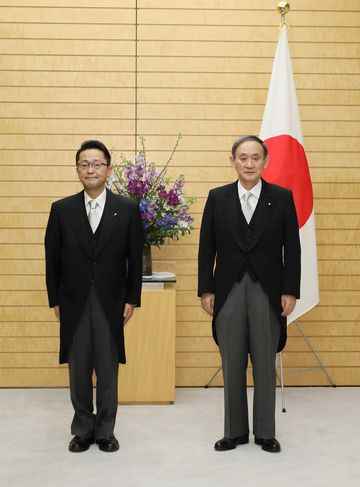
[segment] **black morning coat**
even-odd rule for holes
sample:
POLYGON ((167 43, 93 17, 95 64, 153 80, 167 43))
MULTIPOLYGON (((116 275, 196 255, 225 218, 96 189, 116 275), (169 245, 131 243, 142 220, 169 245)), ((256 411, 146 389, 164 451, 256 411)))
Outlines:
POLYGON ((281 317, 281 294, 287 294, 300 298, 300 271, 301 265, 299 231, 296 211, 291 190, 271 184, 262 179, 262 188, 259 200, 253 216, 254 224, 249 242, 245 242, 244 233, 241 227, 241 217, 246 222, 242 213, 238 194, 237 181, 228 185, 211 190, 205 206, 200 233, 198 295, 205 293, 215 293, 213 328, 213 335, 216 342, 215 318, 225 301, 234 284, 246 267, 250 269, 262 286, 269 298, 270 302, 278 317, 281 324, 281 334, 278 346, 278 351, 282 350, 286 342, 286 318, 281 317))
POLYGON ((53 203, 50 214, 45 237, 46 269, 46 281, 50 308, 60 305, 60 363, 67 363, 68 353, 76 327, 84 310, 91 285, 95 285, 102 306, 114 336, 119 352, 119 363, 126 363, 124 342, 123 323, 124 304, 129 303, 140 307, 142 279, 142 255, 144 239, 142 222, 138 205, 129 199, 115 194, 108 190, 100 226, 99 236, 97 240, 93 236, 86 212, 84 200, 84 191, 53 203))

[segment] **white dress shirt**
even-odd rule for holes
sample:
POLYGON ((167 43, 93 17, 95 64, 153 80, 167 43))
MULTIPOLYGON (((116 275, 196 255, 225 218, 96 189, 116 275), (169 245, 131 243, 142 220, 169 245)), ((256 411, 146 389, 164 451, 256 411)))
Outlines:
POLYGON ((84 200, 86 211, 86 213, 89 217, 90 209, 90 201, 95 201, 97 204, 96 208, 96 212, 98 216, 100 221, 104 210, 106 199, 106 189, 104 189, 104 190, 98 197, 94 199, 92 198, 84 191, 84 200))
POLYGON ((246 193, 250 193, 251 195, 248 200, 248 204, 252 207, 252 212, 253 214, 255 210, 259 199, 262 187, 262 183, 261 178, 256 185, 250 190, 245 189, 241 184, 239 180, 238 183, 238 192, 241 205, 241 206, 243 210, 244 200, 244 196, 246 193))

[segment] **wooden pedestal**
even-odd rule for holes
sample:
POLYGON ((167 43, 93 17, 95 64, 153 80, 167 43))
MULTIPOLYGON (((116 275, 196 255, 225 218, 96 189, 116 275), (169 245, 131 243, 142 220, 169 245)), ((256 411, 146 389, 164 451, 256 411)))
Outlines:
POLYGON ((127 362, 125 365, 120 365, 119 380, 119 403, 172 403, 175 399, 175 289, 145 289, 142 293, 142 303, 141 308, 135 309, 133 316, 125 327, 125 342, 127 362))

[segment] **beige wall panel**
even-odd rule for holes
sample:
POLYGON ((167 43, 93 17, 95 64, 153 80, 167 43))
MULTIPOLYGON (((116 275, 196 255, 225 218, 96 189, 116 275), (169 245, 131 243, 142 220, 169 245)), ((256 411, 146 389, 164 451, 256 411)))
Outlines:
POLYGON ((119 88, 113 87, 110 91, 109 88, 97 87, 90 88, 76 87, 61 88, 57 87, 38 87, 23 87, 15 89, 14 87, 0 87, 0 101, 16 103, 23 102, 34 102, 41 103, 45 101, 54 103, 58 102, 69 103, 86 103, 90 99, 92 103, 128 103, 134 101, 134 90, 131 88, 119 88))
POLYGON ((334 244, 360 244, 360 230, 347 230, 345 233, 343 229, 334 230, 336 229, 327 230, 321 229, 317 229, 317 240, 319 244, 331 243, 334 244))
MULTIPOLYGON (((141 119, 156 120, 160 119, 213 120, 231 120, 234 122, 241 120, 254 120, 261 121, 264 109, 264 105, 231 105, 219 104, 215 105, 207 104, 200 104, 196 105, 192 104, 156 104, 149 103, 147 104, 140 104, 138 108, 138 117, 141 119)), ((327 121, 342 121, 349 120, 358 121, 360 118, 360 107, 356 106, 338 106, 335 111, 333 106, 300 106, 301 118, 303 122, 307 120, 322 122, 327 121)), ((6 105, 2 105, 6 111, 6 105)))
MULTIPOLYGON (((179 259, 179 252, 176 245, 167 245, 161 249, 157 249, 156 247, 152 249, 153 259, 163 259, 170 260, 179 259)), ((197 258, 198 250, 196 246, 192 245, 181 245, 181 251, 180 255, 183 260, 197 258)), ((178 284, 177 287, 178 290, 178 284)))
POLYGON ((90 69, 88 73, 76 73, 64 71, 47 72, 15 71, 3 71, 1 74, 1 86, 28 87, 28 86, 49 87, 53 86, 57 87, 61 86, 66 87, 77 87, 79 86, 84 88, 101 86, 102 87, 132 87, 134 84, 134 73, 125 73, 103 72, 97 73, 95 78, 93 73, 90 69))
POLYGON ((48 218, 48 212, 44 213, 21 213, 17 214, 11 213, 0 213, 0 228, 43 228, 46 226, 48 218))
POLYGON ((72 53, 75 55, 100 56, 115 56, 123 55, 125 56, 134 55, 135 51, 135 45, 133 41, 121 41, 73 40, 55 40, 27 39, 25 43, 23 39, 0 39, 0 49, 6 55, 23 55, 25 54, 30 55, 35 52, 39 55, 52 55, 57 56, 72 53))
MULTIPOLYGON (((322 291, 320 294, 320 304, 324 306, 344 305, 345 306, 359 306, 360 300, 360 291, 349 292, 343 292, 339 291, 335 294, 331 292, 327 291, 322 291)), ((347 265, 347 261, 343 261, 343 264, 347 265)), ((359 325, 360 327, 360 320, 359 325)))
MULTIPOLYGON (((234 180, 234 174, 228 164, 228 154, 234 138, 245 133, 259 132, 278 32, 278 16, 269 0, 258 0, 255 7, 244 0, 182 0, 138 0, 138 41, 135 45, 135 0, 78 1, 39 0, 25 3, 15 0, 10 4, 1 0, 0 46, 4 54, 0 74, 0 142, 2 149, 0 203, 0 385, 67 386, 67 369, 57 367, 58 325, 47 305, 44 279, 43 236, 51 201, 79 190, 74 165, 74 152, 84 138, 98 137, 117 152, 114 160, 120 160, 121 150, 131 157, 137 115, 137 132, 145 135, 148 157, 160 164, 166 162, 180 130, 184 136, 169 169, 170 176, 185 173, 187 193, 199 197, 193 208, 196 230, 192 235, 153 251, 154 268, 177 272, 177 386, 204 386, 220 364, 218 351, 211 337, 211 325, 196 296, 197 246, 202 211, 209 189, 234 180), (138 53, 137 106, 135 111, 135 46, 138 53)), ((309 0, 293 0, 288 20, 290 24, 289 39, 306 148, 313 182, 317 227, 321 304, 300 319, 305 331, 320 353, 336 383, 340 385, 360 384, 359 343, 360 329, 359 285, 360 237, 359 130, 357 124, 360 112, 358 45, 359 3, 354 0, 319 0, 315 5, 309 0)), ((314 359, 295 325, 290 325, 288 346, 284 355, 286 371, 314 365, 314 359)), ((287 385, 328 385, 323 373, 315 372, 285 376, 287 385)), ((222 385, 220 373, 213 383, 222 385)))
POLYGON ((64 23, 69 24, 86 23, 119 24, 134 24, 135 18, 135 12, 133 8, 125 9, 127 8, 75 8, 73 3, 69 8, 59 8, 60 1, 55 8, 44 6, 42 9, 36 8, 36 2, 34 8, 21 6, 21 8, 0 7, 0 14, 2 22, 23 23, 32 22, 41 23, 64 23))
POLYGON ((32 338, 22 337, 0 337, 0 347, 1 351, 9 353, 14 352, 48 352, 57 353, 59 346, 59 339, 56 337, 36 337, 32 338))
POLYGON ((347 290, 349 291, 360 290, 360 281, 359 276, 319 276, 319 283, 320 289, 327 290, 338 291, 347 290))
MULTIPOLYGON (((204 73, 252 73, 270 73, 272 67, 274 50, 268 59, 263 59, 259 57, 245 58, 201 57, 155 57, 148 56, 141 59, 138 64, 139 72, 181 72, 204 73)), ((358 73, 360 65, 357 58, 351 59, 336 59, 336 63, 333 59, 298 59, 294 58, 292 64, 295 75, 299 73, 340 74, 346 73, 351 74, 358 73)), ((248 57, 252 53, 246 53, 248 57)))
MULTIPOLYGON (((140 9, 138 15, 138 20, 139 24, 161 24, 174 25, 178 24, 183 25, 224 25, 228 26, 241 25, 262 25, 267 26, 276 25, 274 11, 259 10, 255 11, 238 10, 186 9, 177 9, 176 12, 171 9, 154 9, 140 9)), ((347 12, 342 11, 334 12, 328 11, 326 14, 327 21, 329 26, 358 26, 360 22, 360 15, 358 11, 347 12)), ((291 19, 291 25, 295 27, 304 26, 318 26, 323 24, 323 12, 309 11, 292 11, 291 19)))
POLYGON ((18 322, 19 321, 50 321, 53 317, 53 310, 49 309, 47 304, 44 306, 2 306, 0 310, 0 320, 5 322, 12 321, 18 322))
MULTIPOLYGON (((51 119, 62 120, 64 125, 64 123, 68 124, 71 119, 75 119, 82 123, 82 120, 110 119, 114 121, 118 120, 134 118, 134 108, 133 104, 93 103, 78 103, 70 104, 62 103, 54 104, 45 102, 40 104, 32 103, 20 103, 16 104, 10 103, 1 103, 0 108, 1 118, 8 118, 13 120, 20 119, 42 119, 40 120, 51 119)), ((33 155, 31 159, 33 163, 33 155)))
POLYGON ((15 55, 9 54, 2 56, 1 65, 2 69, 7 70, 22 70, 39 72, 44 71, 66 71, 101 73, 102 72, 134 71, 135 67, 135 63, 133 55, 126 53, 120 56, 114 55, 103 55, 94 57, 86 54, 82 55, 52 55, 36 54, 36 55, 20 53, 15 55))
POLYGON ((0 141, 4 146, 5 149, 22 150, 22 149, 29 150, 41 148, 48 150, 52 148, 55 150, 61 150, 71 148, 73 151, 72 158, 75 158, 75 153, 82 141, 90 136, 95 138, 101 136, 102 140, 110 147, 117 148, 117 147, 127 149, 133 146, 134 135, 124 134, 117 135, 99 134, 93 132, 89 134, 81 134, 84 136, 70 134, 66 135, 46 134, 45 135, 37 134, 30 136, 19 134, 0 135, 0 141))
POLYGON ((43 260, 10 260, 0 259, 0 274, 5 275, 44 275, 45 271, 45 266, 43 260))
POLYGON ((36 214, 40 212, 48 214, 51 204, 55 199, 51 198, 31 197, 31 207, 28 203, 28 199, 20 195, 16 198, 0 197, 0 205, 3 211, 3 212, 20 213, 32 213, 36 214))
MULTIPOLYGON (((275 47, 278 37, 278 22, 272 22, 269 26, 255 25, 251 21, 249 26, 239 25, 231 25, 226 27, 215 25, 209 26, 202 23, 202 25, 156 25, 156 35, 154 35, 154 26, 150 25, 139 25, 138 30, 138 38, 141 40, 149 40, 190 41, 205 41, 213 42, 217 40, 233 42, 240 41, 251 43, 272 41, 275 47)), ((353 43, 358 43, 358 28, 355 26, 350 26, 345 29, 340 29, 336 27, 328 26, 318 29, 308 25, 296 26, 291 21, 290 41, 295 42, 342 43, 346 42, 353 43)), ((274 9, 271 14, 274 15, 274 9)))
POLYGON ((4 182, 0 184, 0 190, 3 196, 16 196, 20 192, 24 196, 51 196, 60 198, 69 194, 74 194, 81 189, 80 183, 76 182, 42 182, 32 181, 30 185, 28 182, 17 182, 15 186, 12 182, 4 182))
POLYGON ((2 229, 0 237, 0 242, 3 243, 21 244, 38 243, 43 243, 44 239, 44 229, 2 229))
MULTIPOLYGON (((47 39, 65 40, 69 39, 69 26, 67 23, 59 24, 34 23, 10 24, 3 24, 0 34, 0 38, 9 39, 13 38, 34 39, 47 39)), ((75 28, 71 28, 71 37, 75 40, 79 39, 90 40, 127 40, 134 39, 135 35, 135 25, 122 25, 120 29, 118 25, 107 25, 105 29, 103 25, 85 24, 78 24, 75 28)))
MULTIPOLYGON (((46 291, 13 291, 11 294, 0 290, 0 305, 5 307, 8 306, 13 306, 15 307, 20 306, 24 307, 25 306, 48 307, 47 295, 46 291)), ((40 264, 43 269, 44 266, 43 261, 35 261, 40 264)), ((15 267, 18 261, 5 261, 11 263, 12 262, 15 267)), ((24 265, 28 261, 21 261, 19 267, 24 265)), ((1 266, 1 274, 6 274, 1 266)), ((2 329, 0 324, 0 335, 2 335, 2 329)), ((43 274, 43 272, 38 272, 39 275, 43 274)), ((1 323, 7 320, 0 320, 1 323)), ((4 265, 1 262, 0 264, 2 266, 4 265)))
POLYGON ((10 290, 8 291, 16 290, 14 291, 21 290, 45 290, 45 283, 44 276, 10 276, 6 275, 4 276, 0 276, 0 290, 10 290))
MULTIPOLYGON (((315 321, 307 322, 306 317, 301 320, 301 325, 306 335, 311 338, 315 336, 319 337, 326 336, 332 336, 336 337, 343 336, 351 336, 359 334, 360 326, 360 322, 358 321, 351 322, 345 321, 340 321, 340 320, 329 322, 323 320, 319 321, 315 321)), ((291 339, 292 336, 301 336, 295 324, 290 324, 288 328, 288 335, 291 339)), ((342 347, 339 347, 340 352, 342 347)))
POLYGON ((309 320, 322 320, 343 321, 341 320, 350 321, 355 321, 360 319, 360 306, 331 306, 323 307, 317 306, 319 307, 314 308, 303 317, 309 320))
MULTIPOLYGON (((195 4, 193 0, 160 0, 138 0, 138 7, 142 9, 157 9, 161 8, 172 9, 185 9, 189 10, 200 9, 211 9, 218 10, 222 9, 243 10, 268 10, 273 11, 273 4, 268 0, 256 0, 256 2, 248 2, 244 0, 197 0, 195 4)), ((347 11, 358 11, 358 0, 317 0, 316 4, 311 0, 292 0, 291 7, 291 15, 295 11, 309 10, 312 11, 316 10, 323 11, 329 10, 334 11, 338 10, 347 11)), ((20 2, 20 0, 15 1, 20 2)))
POLYGON ((18 134, 41 135, 45 134, 64 135, 77 135, 85 137, 89 133, 96 133, 103 136, 110 134, 116 135, 120 133, 127 134, 132 134, 134 130, 134 120, 118 120, 115 122, 112 120, 70 120, 65 123, 63 120, 12 120, 8 120, 3 120, 1 124, 1 133, 8 134, 18 134))
MULTIPOLYGON (((28 321, 24 322, 0 322, 0 337, 12 337, 16 336, 29 337, 57 337, 58 335, 59 327, 58 322, 54 320, 53 322, 32 322, 28 321)), ((32 293, 26 292, 27 295, 32 293)))
POLYGON ((347 261, 319 261, 318 265, 319 273, 322 275, 360 275, 360 261, 349 260, 347 261))
POLYGON ((0 369, 0 382, 3 387, 25 387, 23 388, 31 387, 35 388, 48 387, 50 383, 52 387, 68 387, 68 368, 64 366, 56 368, 28 368, 0 369))
MULTIPOLYGON (((360 218, 359 214, 354 211, 353 213, 349 214, 336 214, 322 213, 316 214, 316 227, 319 229, 329 229, 333 228, 335 229, 340 227, 344 229, 355 229, 359 228, 360 224, 360 218)), ((202 208, 199 212, 193 207, 192 215, 194 218, 194 228, 200 228, 202 216, 202 208)), ((175 176, 179 174, 179 169, 173 171, 175 176)), ((0 216, 0 226, 2 221, 0 216)), ((11 224, 7 226, 17 226, 11 224)), ((4 222, 8 220, 5 218, 4 222)))
MULTIPOLYGON (((243 55, 254 57, 268 58, 270 59, 262 59, 260 63, 267 62, 273 59, 276 46, 276 35, 271 42, 251 42, 230 40, 224 41, 223 39, 228 37, 229 30, 235 33, 238 29, 234 28, 224 27, 222 33, 218 31, 219 37, 211 42, 201 40, 182 42, 179 40, 173 40, 170 38, 166 40, 140 40, 138 44, 138 53, 141 57, 141 62, 145 64, 149 56, 158 57, 160 51, 162 55, 159 59, 165 56, 169 60, 175 59, 181 57, 180 67, 183 60, 184 56, 190 56, 196 59, 203 57, 211 58, 216 57, 230 58, 229 60, 232 64, 235 70, 239 62, 244 61, 240 56, 243 55)), ((327 62, 330 63, 329 59, 337 58, 344 59, 356 59, 358 55, 358 47, 357 43, 326 42, 324 45, 313 42, 298 42, 291 44, 290 48, 292 60, 295 61, 299 58, 305 58, 310 59, 316 57, 323 63, 327 62)), ((141 33, 142 27, 139 28, 141 33)))
MULTIPOLYGON (((155 135, 160 134, 168 135, 169 134, 175 134, 179 132, 186 137, 193 134, 199 135, 230 135, 234 138, 238 137, 238 134, 251 133, 257 132, 262 121, 232 121, 234 120, 227 121, 221 120, 217 121, 205 120, 180 120, 172 118, 169 120, 157 120, 156 125, 153 120, 149 119, 145 120, 140 120, 138 125, 140 133, 155 135)), ((328 121, 324 123, 306 121, 302 124, 304 136, 319 136, 323 137, 332 136, 340 136, 344 135, 358 137, 360 133, 358 122, 354 121, 338 122, 340 121, 328 121)))
POLYGON ((43 244, 33 244, 29 245, 27 244, 23 244, 15 246, 11 244, 0 244, 0 254, 2 258, 9 259, 30 259, 34 258, 39 259, 44 259, 44 248, 43 244))
POLYGON ((318 245, 317 250, 318 248, 318 258, 321 259, 337 259, 335 260, 341 259, 345 260, 350 259, 360 259, 360 250, 359 246, 353 245, 318 245))
MULTIPOLYGON (((237 104, 260 104, 264 105, 266 101, 267 89, 247 89, 239 88, 240 83, 237 87, 231 90, 220 90, 208 88, 198 88, 184 89, 180 90, 169 86, 165 88, 149 87, 145 88, 139 87, 138 92, 138 99, 139 103, 183 103, 210 104, 223 103, 232 105, 237 104)), ((329 91, 321 90, 305 90, 297 89, 298 103, 312 106, 313 104, 318 105, 326 104, 331 105, 357 105, 359 102, 359 93, 356 91, 333 90, 329 91)))
MULTIPOLYGON (((109 8, 113 7, 125 9, 135 8, 135 0, 76 0, 76 7, 82 7, 82 9, 86 8, 91 12, 93 8, 109 8)), ((58 8, 60 3, 59 0, 27 0, 27 6, 42 7, 54 7, 58 8)), ((72 8, 75 5, 73 0, 61 0, 61 7, 68 7, 72 8)), ((24 6, 24 0, 11 0, 11 5, 14 7, 19 7, 22 9, 24 6)), ((9 2, 8 0, 0 0, 0 6, 8 6, 9 2)))
MULTIPOLYGON (((159 73, 144 73, 140 72, 138 75, 139 86, 149 88, 153 87, 176 88, 200 88, 205 85, 211 88, 231 89, 240 87, 250 89, 267 89, 269 81, 269 76, 262 74, 254 73, 250 76, 246 73, 238 73, 235 75, 228 73, 196 73, 195 75, 191 73, 173 73, 169 72, 159 73)), ((298 74, 296 78, 296 86, 300 89, 360 89, 360 84, 359 76, 355 74, 323 74, 319 76, 316 74, 298 74)))
POLYGON ((57 352, 49 353, 16 353, 0 353, 0 368, 4 367, 13 368, 57 368, 59 367, 64 368, 68 368, 64 365, 60 366, 58 363, 59 359, 57 352))

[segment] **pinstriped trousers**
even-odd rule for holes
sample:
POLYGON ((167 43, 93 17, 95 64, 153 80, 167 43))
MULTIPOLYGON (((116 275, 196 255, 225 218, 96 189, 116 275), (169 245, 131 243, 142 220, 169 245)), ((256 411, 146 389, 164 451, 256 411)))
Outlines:
POLYGON ((224 436, 228 438, 233 438, 248 434, 249 430, 246 378, 249 354, 253 368, 254 390, 253 409, 253 433, 257 438, 268 439, 275 437, 275 411, 276 371, 275 366, 276 354, 280 333, 280 323, 275 314, 263 289, 258 281, 254 282, 246 272, 240 283, 236 282, 216 318, 215 325, 221 355, 224 380, 225 421, 224 436))
POLYGON ((87 302, 82 316, 75 332, 72 344, 69 351, 69 370, 71 399, 75 412, 71 426, 71 433, 85 438, 105 439, 110 438, 113 434, 118 406, 118 353, 114 338, 98 297, 96 286, 91 286, 87 302), (96 414, 93 413, 93 388, 92 377, 94 369, 96 374, 96 414))

